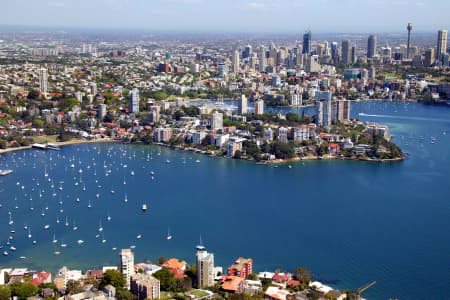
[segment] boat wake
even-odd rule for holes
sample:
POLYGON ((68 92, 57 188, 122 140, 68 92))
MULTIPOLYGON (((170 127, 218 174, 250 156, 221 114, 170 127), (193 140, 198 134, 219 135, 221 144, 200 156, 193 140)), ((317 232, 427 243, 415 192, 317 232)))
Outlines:
POLYGON ((417 117, 402 116, 386 115, 368 114, 364 113, 360 113, 357 115, 361 116, 370 117, 385 118, 398 119, 413 120, 426 121, 445 122, 450 122, 450 120, 442 119, 429 118, 417 117))

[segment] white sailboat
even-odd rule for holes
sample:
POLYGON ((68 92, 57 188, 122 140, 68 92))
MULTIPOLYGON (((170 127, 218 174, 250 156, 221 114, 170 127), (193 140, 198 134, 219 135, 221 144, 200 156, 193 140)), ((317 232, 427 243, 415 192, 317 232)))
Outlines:
POLYGON ((167 240, 171 240, 172 239, 172 235, 170 233, 170 228, 168 228, 168 233, 166 238, 167 240))

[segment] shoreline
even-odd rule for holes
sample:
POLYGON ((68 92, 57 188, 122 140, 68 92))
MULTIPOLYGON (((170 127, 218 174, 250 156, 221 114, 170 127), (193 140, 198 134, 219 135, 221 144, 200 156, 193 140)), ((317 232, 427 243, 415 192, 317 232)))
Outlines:
MULTIPOLYGON (((336 160, 341 160, 364 161, 381 163, 388 162, 397 162, 402 161, 406 158, 403 157, 388 159, 354 158, 349 158, 326 155, 321 158, 318 156, 307 156, 303 158, 297 157, 286 159, 264 160, 258 161, 251 159, 240 158, 235 160, 238 160, 252 162, 258 164, 272 164, 276 165, 304 161, 336 160)), ((235 159, 227 156, 219 156, 213 153, 202 150, 195 148, 189 148, 175 145, 171 145, 162 143, 152 143, 148 144, 140 143, 130 143, 137 145, 141 144, 144 145, 151 145, 162 146, 168 148, 177 149, 190 152, 194 152, 203 155, 226 158, 231 159, 235 159)), ((54 142, 53 144, 60 146, 65 146, 82 144, 95 143, 124 143, 123 141, 110 138, 104 138, 106 139, 88 140, 83 140, 77 139, 64 142, 54 142)), ((24 150, 33 148, 31 146, 23 146, 12 148, 0 149, 0 155, 6 153, 16 151, 24 150)))
MULTIPOLYGON (((54 143, 51 143, 59 146, 63 146, 74 145, 92 143, 104 143, 121 142, 120 140, 116 140, 111 138, 105 138, 107 139, 87 140, 76 139, 64 142, 52 142, 54 143)), ((5 153, 23 150, 30 149, 32 148, 32 145, 28 145, 30 146, 26 146, 16 147, 12 148, 0 149, 0 155, 5 153)))

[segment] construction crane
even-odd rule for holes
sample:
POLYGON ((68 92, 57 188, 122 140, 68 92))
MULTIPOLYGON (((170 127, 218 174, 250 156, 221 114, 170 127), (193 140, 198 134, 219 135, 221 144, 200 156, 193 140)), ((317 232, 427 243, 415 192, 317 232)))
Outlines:
POLYGON ((361 300, 361 293, 363 292, 372 286, 376 284, 376 281, 374 281, 369 284, 365 286, 360 288, 357 290, 358 294, 358 300, 361 300))

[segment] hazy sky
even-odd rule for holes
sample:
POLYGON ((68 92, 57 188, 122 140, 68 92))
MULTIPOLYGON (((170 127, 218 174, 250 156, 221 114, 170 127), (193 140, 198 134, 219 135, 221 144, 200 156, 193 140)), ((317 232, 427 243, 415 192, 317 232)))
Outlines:
POLYGON ((363 32, 381 32, 404 31, 408 22, 412 22, 416 31, 431 31, 450 28, 450 0, 248 0, 49 0, 1 0, 0 24, 106 28, 136 28, 156 30, 242 32, 298 32, 309 28, 317 32, 337 32, 341 31, 363 32))

